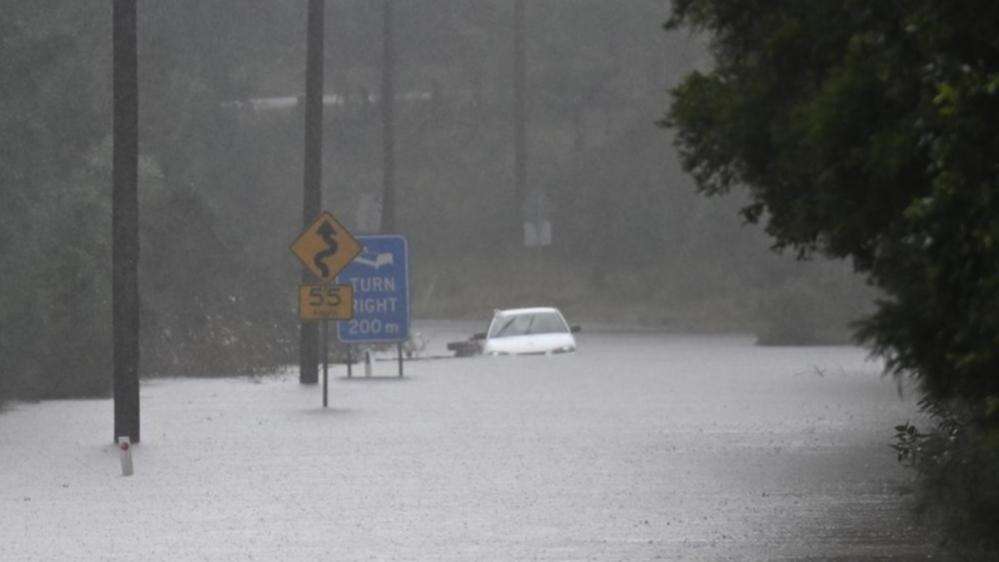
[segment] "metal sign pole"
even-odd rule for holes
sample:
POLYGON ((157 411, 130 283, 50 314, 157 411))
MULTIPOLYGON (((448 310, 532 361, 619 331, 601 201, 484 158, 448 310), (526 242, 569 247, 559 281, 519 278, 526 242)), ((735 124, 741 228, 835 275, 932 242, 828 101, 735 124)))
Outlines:
POLYGON ((346 349, 347 357, 347 377, 352 379, 352 367, 353 359, 352 350, 352 346, 348 344, 346 349))
POLYGON ((404 375, 403 368, 403 356, 402 343, 398 341, 397 346, 398 370, 398 375, 401 379, 404 375))
POLYGON ((328 408, 328 340, 327 336, 328 332, 328 320, 322 320, 322 362, 323 384, 323 407, 328 408))

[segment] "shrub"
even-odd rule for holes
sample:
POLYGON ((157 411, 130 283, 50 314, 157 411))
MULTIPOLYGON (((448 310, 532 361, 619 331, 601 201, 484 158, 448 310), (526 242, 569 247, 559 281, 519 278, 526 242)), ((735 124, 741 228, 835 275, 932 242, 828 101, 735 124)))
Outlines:
POLYGON ((980 413, 959 402, 944 404, 923 402, 923 406, 933 415, 936 424, 926 434, 910 423, 896 426, 894 447, 901 463, 915 470, 919 481, 917 506, 920 515, 940 529, 948 539, 947 547, 964 558, 984 558, 999 551, 999 537, 994 533, 999 527, 999 425, 997 421, 999 398, 989 399, 990 409, 980 413))

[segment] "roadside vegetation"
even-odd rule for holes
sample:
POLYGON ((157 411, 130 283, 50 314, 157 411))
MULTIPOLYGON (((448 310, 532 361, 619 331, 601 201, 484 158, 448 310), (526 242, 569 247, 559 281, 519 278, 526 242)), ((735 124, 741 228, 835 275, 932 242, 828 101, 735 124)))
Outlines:
POLYGON ((710 38, 711 68, 691 73, 673 90, 672 105, 663 123, 674 131, 684 166, 703 194, 716 195, 743 188, 750 194, 741 214, 751 222, 760 222, 779 248, 804 257, 819 255, 848 259, 883 296, 858 328, 857 337, 886 359, 888 372, 917 381, 924 408, 936 423, 930 427, 898 426, 896 446, 901 461, 914 468, 920 479, 921 510, 940 526, 954 550, 972 557, 995 555, 999 522, 999 184, 999 135, 993 125, 999 115, 999 6, 992 2, 921 0, 888 3, 827 0, 806 3, 699 0, 675 0, 667 29, 690 29, 710 38))

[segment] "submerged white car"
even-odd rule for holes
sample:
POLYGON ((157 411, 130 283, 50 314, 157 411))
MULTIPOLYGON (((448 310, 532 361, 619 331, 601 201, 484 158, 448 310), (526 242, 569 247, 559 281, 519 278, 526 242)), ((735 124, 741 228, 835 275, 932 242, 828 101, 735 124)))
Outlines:
POLYGON ((491 355, 514 354, 539 354, 573 352, 577 348, 573 332, 579 331, 578 327, 570 327, 558 309, 547 307, 517 309, 497 310, 486 334, 476 334, 476 339, 482 339, 482 353, 491 355))

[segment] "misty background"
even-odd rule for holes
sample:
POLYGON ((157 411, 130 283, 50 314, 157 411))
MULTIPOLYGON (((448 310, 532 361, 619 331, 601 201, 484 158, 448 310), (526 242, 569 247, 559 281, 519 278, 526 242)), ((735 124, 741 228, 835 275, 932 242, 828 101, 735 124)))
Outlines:
MULTIPOLYGON (((500 0, 399 0, 395 3, 397 224, 410 243, 413 317, 488 320, 493 308, 554 304, 574 323, 626 325, 681 332, 743 332, 772 344, 848 342, 847 323, 866 312, 873 293, 842 262, 802 261, 773 253, 761 228, 743 226, 738 213, 745 196, 703 199, 680 167, 670 132, 655 125, 667 108, 669 90, 687 71, 708 65, 705 42, 695 36, 661 30, 670 8, 663 0, 529 2, 527 6, 527 190, 522 215, 551 224, 551 245, 530 248, 510 236, 521 219, 510 210, 514 190, 513 3, 500 0)), ((270 368, 297 361, 296 291, 301 269, 287 248, 301 229, 305 23, 305 2, 143 2, 139 8, 142 369, 145 374, 222 375, 270 368)), ((0 396, 41 397, 105 394, 110 387, 111 3, 97 0, 4 1, 0 32, 0 71, 9 78, 0 82, 0 275, 0 396)), ((326 9, 323 206, 357 235, 377 231, 382 183, 380 88, 382 3, 358 0, 329 0, 326 9)))

